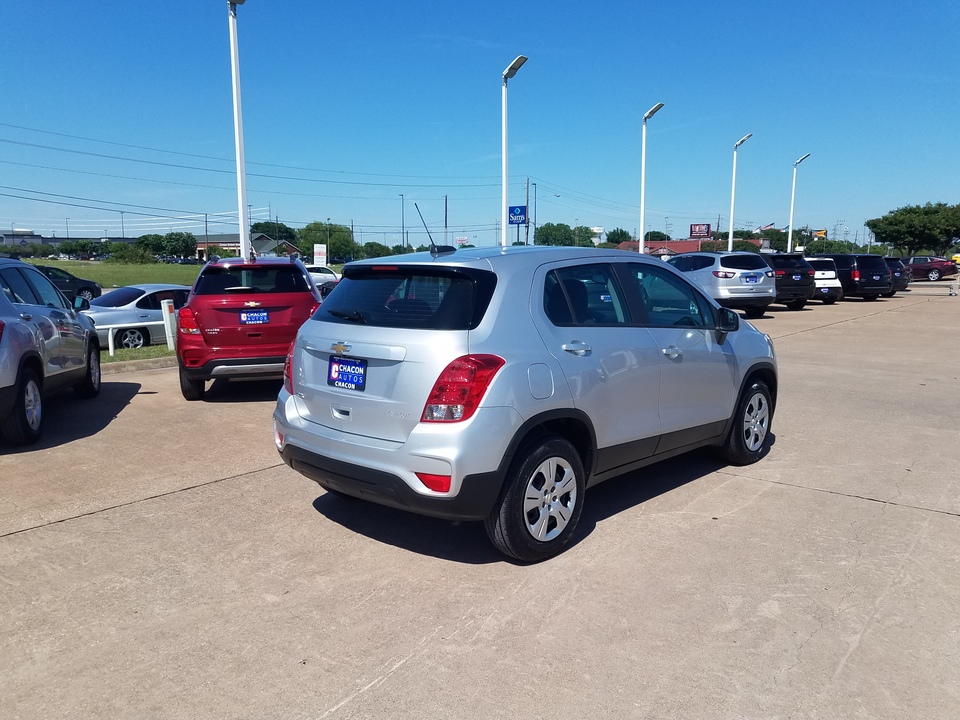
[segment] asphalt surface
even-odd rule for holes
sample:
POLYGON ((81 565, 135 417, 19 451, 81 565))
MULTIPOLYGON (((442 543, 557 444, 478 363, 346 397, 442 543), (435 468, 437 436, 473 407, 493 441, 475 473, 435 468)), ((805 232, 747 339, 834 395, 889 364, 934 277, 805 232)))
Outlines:
POLYGON ((755 466, 727 467, 706 451, 658 464, 589 491, 577 539, 567 553, 532 567, 511 563, 492 550, 480 524, 443 522, 330 495, 281 463, 273 444, 270 419, 279 382, 216 384, 202 403, 181 400, 175 368, 108 368, 100 398, 81 402, 68 393, 48 401, 44 439, 26 451, 0 446, 0 718, 425 718, 956 719, 960 715, 960 298, 948 296, 946 284, 917 283, 912 292, 876 302, 849 301, 793 312, 779 306, 755 323, 775 339, 782 374, 772 451, 755 466))

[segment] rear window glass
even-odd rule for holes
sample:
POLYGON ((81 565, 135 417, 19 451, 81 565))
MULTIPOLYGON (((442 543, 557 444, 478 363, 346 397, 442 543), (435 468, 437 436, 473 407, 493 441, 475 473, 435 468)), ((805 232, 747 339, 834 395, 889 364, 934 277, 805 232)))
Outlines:
POLYGON ((90 305, 96 307, 120 307, 129 304, 144 294, 143 290, 131 287, 122 287, 103 294, 103 295, 90 301, 90 305))
POLYGON ((715 261, 713 257, 705 256, 686 256, 682 255, 674 257, 668 259, 667 262, 681 272, 691 272, 707 268, 713 266, 715 261))
POLYGON ((203 270, 194 287, 194 295, 207 295, 260 293, 309 292, 310 286, 304 273, 296 264, 287 265, 251 265, 224 267, 210 266, 203 270))
POLYGON ((769 267, 762 257, 752 254, 739 255, 721 256, 720 261, 720 265, 727 268, 745 270, 767 269, 769 267))
POLYGON ((401 266, 371 266, 349 269, 314 315, 312 320, 350 324, 354 323, 384 327, 419 329, 465 330, 475 328, 482 318, 496 283, 496 277, 490 272, 401 266))
POLYGON ((776 269, 792 268, 806 268, 808 264, 802 257, 794 255, 768 255, 767 258, 776 269))
POLYGON ((860 269, 886 269, 887 265, 882 256, 869 256, 865 255, 858 258, 857 264, 860 269))
POLYGON ((819 259, 809 259, 808 262, 815 270, 824 271, 835 271, 836 269, 835 263, 831 260, 819 259))

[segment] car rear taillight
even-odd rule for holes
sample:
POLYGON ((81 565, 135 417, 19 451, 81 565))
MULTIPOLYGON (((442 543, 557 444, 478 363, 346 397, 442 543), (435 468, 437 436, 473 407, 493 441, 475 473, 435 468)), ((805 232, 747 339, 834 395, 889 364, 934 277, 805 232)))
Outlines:
POLYGON ((178 312, 178 322, 179 332, 186 334, 197 335, 201 333, 193 311, 187 307, 181 307, 178 312))
POLYGON ((426 487, 437 492, 449 492, 451 484, 451 476, 416 472, 416 475, 426 487))
POLYGON ((859 282, 860 280, 860 273, 858 269, 852 269, 851 272, 851 280, 855 282, 859 282))
POLYGON ((813 277, 815 276, 816 271, 812 268, 806 271, 808 276, 813 277))
POLYGON ((768 270, 764 272, 767 277, 774 278, 776 275, 773 270, 768 270))
POLYGON ((785 270, 779 269, 778 268, 775 272, 776 277, 784 277, 786 273, 785 270))
POLYGON ((473 415, 497 371, 505 364, 505 359, 494 355, 467 355, 454 360, 446 366, 436 381, 427 399, 421 418, 421 422, 457 422, 466 420, 473 415))
POLYGON ((285 390, 292 395, 294 394, 293 384, 292 363, 295 344, 295 339, 290 345, 284 364, 283 375, 283 381, 285 390))
POLYGON ((715 276, 719 278, 726 279, 734 278, 736 274, 734 272, 724 271, 718 271, 716 270, 711 273, 715 276))

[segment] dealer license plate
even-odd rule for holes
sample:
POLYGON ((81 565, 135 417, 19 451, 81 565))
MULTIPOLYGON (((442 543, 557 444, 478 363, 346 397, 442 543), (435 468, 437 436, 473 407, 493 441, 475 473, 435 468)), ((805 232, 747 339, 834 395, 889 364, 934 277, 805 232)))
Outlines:
POLYGON ((327 381, 329 385, 349 390, 364 391, 367 372, 367 360, 349 358, 338 356, 330 356, 327 381))
POLYGON ((246 325, 269 324, 269 315, 268 311, 240 311, 240 323, 246 325))

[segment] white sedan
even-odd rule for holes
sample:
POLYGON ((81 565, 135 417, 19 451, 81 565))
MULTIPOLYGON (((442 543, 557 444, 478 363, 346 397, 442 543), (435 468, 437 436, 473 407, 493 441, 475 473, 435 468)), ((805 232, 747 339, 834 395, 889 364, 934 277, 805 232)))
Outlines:
POLYGON ((328 281, 339 281, 340 275, 329 267, 318 265, 306 265, 305 267, 315 282, 318 286, 322 283, 328 281))

